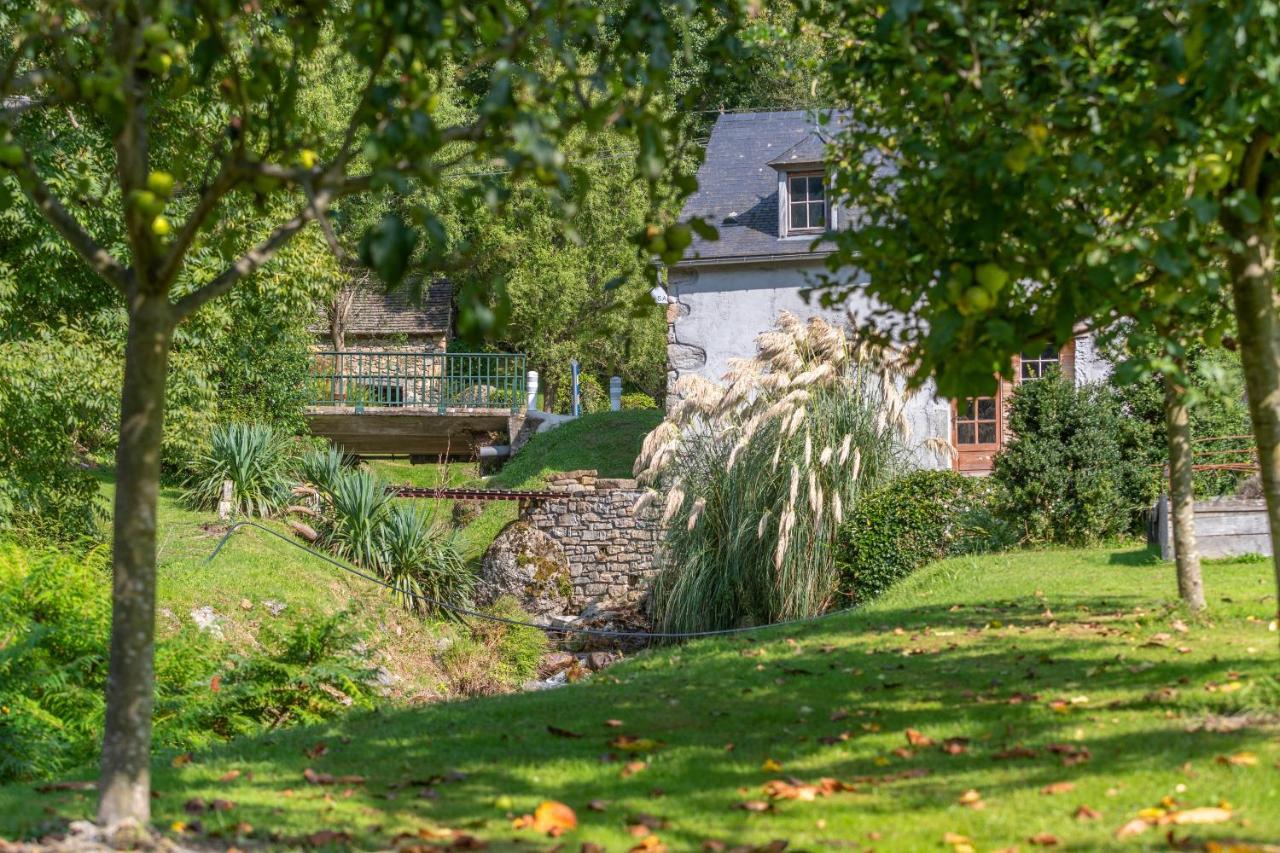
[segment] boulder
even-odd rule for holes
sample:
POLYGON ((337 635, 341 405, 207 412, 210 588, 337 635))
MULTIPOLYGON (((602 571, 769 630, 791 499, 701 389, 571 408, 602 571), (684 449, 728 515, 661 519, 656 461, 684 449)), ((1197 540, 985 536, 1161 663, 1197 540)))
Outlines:
POLYGON ((523 521, 513 521, 503 528, 482 558, 478 591, 481 603, 491 603, 502 595, 511 595, 530 614, 540 617, 557 616, 571 611, 573 593, 569 564, 561 545, 548 535, 523 521))

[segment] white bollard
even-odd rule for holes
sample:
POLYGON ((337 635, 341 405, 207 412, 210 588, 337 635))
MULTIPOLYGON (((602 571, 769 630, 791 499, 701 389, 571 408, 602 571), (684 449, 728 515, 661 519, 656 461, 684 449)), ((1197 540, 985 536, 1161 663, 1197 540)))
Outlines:
POLYGON ((613 376, 610 380, 609 386, 610 402, 611 411, 621 411, 622 381, 621 377, 613 376))
POLYGON ((539 376, 537 371, 530 370, 527 374, 526 382, 527 394, 527 404, 526 408, 530 410, 537 410, 537 395, 539 387, 539 376))

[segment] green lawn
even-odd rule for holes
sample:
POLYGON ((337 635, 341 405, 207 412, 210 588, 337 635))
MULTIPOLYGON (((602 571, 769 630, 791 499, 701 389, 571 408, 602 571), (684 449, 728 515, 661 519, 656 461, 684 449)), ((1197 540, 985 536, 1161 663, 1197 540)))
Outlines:
MULTIPOLYGON (((232 804, 200 815, 204 832, 221 831, 223 844, 295 843, 321 830, 347 833, 360 848, 389 846, 397 834, 460 830, 491 842, 491 849, 552 846, 554 840, 510 823, 549 798, 575 809, 581 826, 560 840, 572 851, 588 840, 621 851, 640 843, 627 826, 645 822, 673 850, 695 850, 708 839, 757 844, 783 838, 795 849, 943 850, 946 833, 967 837, 978 851, 1028 843, 1030 837, 1050 833, 1068 850, 1166 848, 1165 834, 1258 842, 1280 840, 1280 689, 1269 565, 1250 561, 1207 566, 1210 612, 1191 620, 1176 609, 1173 570, 1136 547, 1109 550, 1028 552, 945 560, 861 611, 810 625, 650 651, 581 683, 551 691, 355 715, 336 724, 230 743, 175 769, 169 756, 157 756, 154 805, 159 826, 193 820, 183 806, 194 798, 232 804), (1221 824, 1155 827, 1135 838, 1117 839, 1114 832, 1145 809, 1215 807, 1228 802, 1232 819, 1221 824), (816 801, 768 800, 762 786, 775 779, 817 780, 823 776, 852 783, 854 788, 816 801), (308 771, 363 779, 311 785, 303 776, 308 771), (629 753, 609 740, 633 735, 647 751, 629 753), (935 744, 910 746, 908 728, 935 744), (1101 815, 1091 820, 1073 817, 1083 805, 1101 815)), ((29 786, 0 787, 0 837, 29 834, 52 821, 88 814, 92 797, 82 793, 33 794, 29 786)))

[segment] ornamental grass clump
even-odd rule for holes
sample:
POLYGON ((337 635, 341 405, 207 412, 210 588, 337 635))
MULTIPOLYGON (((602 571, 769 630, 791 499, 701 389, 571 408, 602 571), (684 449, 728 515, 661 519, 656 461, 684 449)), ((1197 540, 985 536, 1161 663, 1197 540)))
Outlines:
POLYGON ((267 517, 284 507, 289 499, 291 458, 289 437, 266 424, 248 423, 229 423, 215 426, 211 432, 209 448, 191 464, 191 473, 185 484, 185 500, 196 508, 213 509, 219 504, 224 480, 233 482, 232 502, 234 511, 243 515, 267 517))
POLYGON ((682 398, 665 421, 647 437, 634 470, 650 490, 640 502, 658 504, 665 533, 663 568, 654 589, 655 616, 665 631, 706 630, 816 615, 834 600, 839 586, 833 548, 839 527, 861 494, 887 481, 904 466, 909 429, 900 363, 890 352, 851 343, 841 328, 817 317, 805 322, 783 313, 775 328, 757 338, 758 354, 752 359, 735 361, 721 386, 694 375, 681 380, 676 390, 682 398))

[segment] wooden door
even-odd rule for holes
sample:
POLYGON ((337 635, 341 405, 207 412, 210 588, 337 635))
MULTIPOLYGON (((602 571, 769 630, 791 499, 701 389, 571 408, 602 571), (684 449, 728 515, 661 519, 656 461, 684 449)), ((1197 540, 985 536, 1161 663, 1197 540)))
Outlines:
POLYGON ((956 450, 955 469, 963 473, 989 473, 992 469, 994 456, 1003 443, 1004 434, 1005 382, 999 379, 995 396, 970 397, 953 403, 952 422, 952 442, 956 450))

